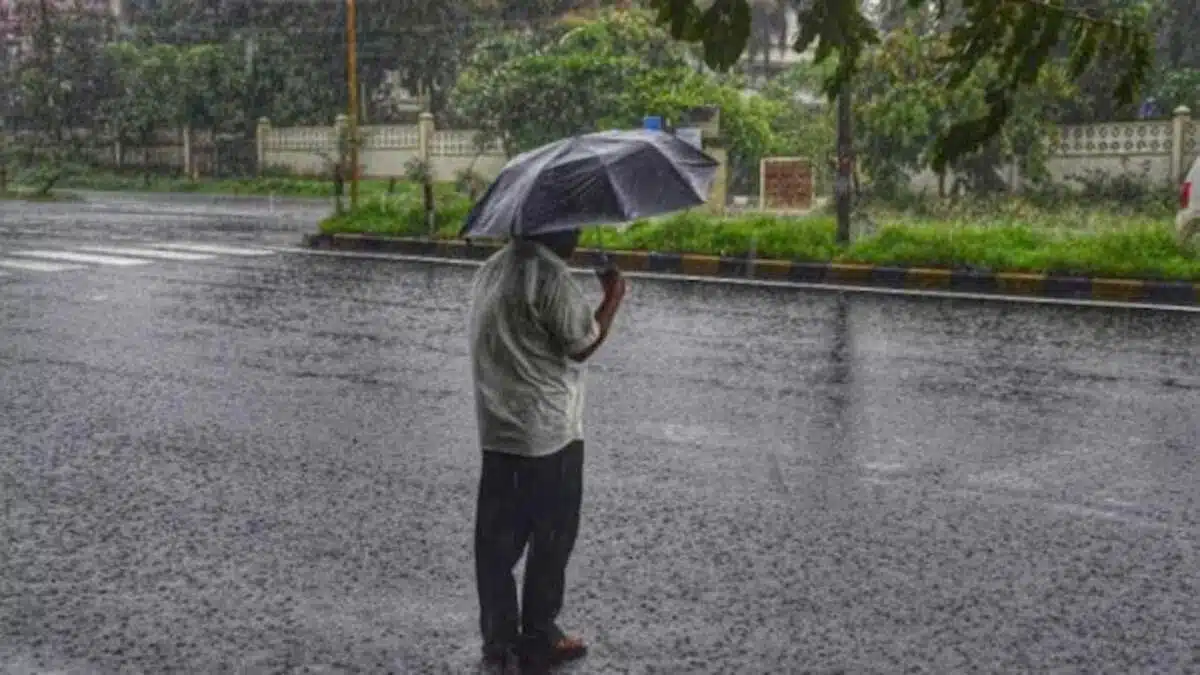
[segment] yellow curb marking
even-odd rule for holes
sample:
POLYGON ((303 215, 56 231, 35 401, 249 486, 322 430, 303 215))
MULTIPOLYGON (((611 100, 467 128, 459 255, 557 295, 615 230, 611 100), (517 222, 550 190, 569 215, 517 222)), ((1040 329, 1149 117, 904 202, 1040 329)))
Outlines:
POLYGON ((1000 292, 1019 295, 1040 295, 1044 288, 1047 275, 1041 274, 1009 273, 995 274, 997 288, 1000 292))
POLYGON ((912 268, 907 271, 905 278, 905 286, 909 288, 928 289, 944 289, 950 287, 952 274, 950 270, 927 268, 912 268))
POLYGON ((699 255, 684 255, 681 260, 681 269, 684 274, 709 275, 715 276, 719 274, 720 268, 720 258, 715 256, 699 255))
POLYGON ((1140 298, 1145 295, 1145 282, 1137 280, 1107 279, 1093 279, 1092 284, 1092 296, 1097 299, 1118 300, 1130 300, 1140 298))

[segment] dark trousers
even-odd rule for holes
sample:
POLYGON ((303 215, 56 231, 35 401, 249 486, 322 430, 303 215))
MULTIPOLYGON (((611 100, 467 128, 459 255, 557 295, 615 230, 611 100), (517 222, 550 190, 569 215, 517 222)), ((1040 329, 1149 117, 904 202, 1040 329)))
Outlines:
POLYGON ((476 573, 481 612, 481 628, 485 651, 497 650, 520 645, 533 649, 543 648, 562 636, 555 622, 563 604, 566 568, 576 540, 580 516, 584 449, 582 441, 575 441, 551 456, 530 458, 485 451, 477 505, 475 540, 476 573), (513 569, 528 544, 528 550, 520 613, 518 609, 513 569))

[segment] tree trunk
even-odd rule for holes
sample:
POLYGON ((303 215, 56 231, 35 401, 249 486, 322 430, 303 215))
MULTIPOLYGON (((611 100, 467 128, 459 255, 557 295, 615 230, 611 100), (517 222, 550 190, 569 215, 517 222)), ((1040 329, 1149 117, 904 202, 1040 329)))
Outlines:
POLYGON ((434 198, 434 190, 432 180, 428 179, 423 184, 423 197, 427 224, 431 237, 436 231, 436 218, 434 198))

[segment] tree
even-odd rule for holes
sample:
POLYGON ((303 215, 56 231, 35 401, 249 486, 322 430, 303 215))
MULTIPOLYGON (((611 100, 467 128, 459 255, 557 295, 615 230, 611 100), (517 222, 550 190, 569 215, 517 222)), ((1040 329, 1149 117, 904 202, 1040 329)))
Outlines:
POLYGON ((149 150, 155 134, 180 122, 183 115, 183 101, 187 93, 187 84, 181 77, 181 61, 178 48, 165 44, 142 47, 130 42, 111 44, 105 51, 106 64, 114 75, 115 85, 112 95, 105 100, 103 107, 107 121, 119 142, 136 144, 144 149, 143 165, 149 181, 149 150))
MULTIPOLYGON (((854 122, 862 170, 870 176, 876 188, 889 192, 905 186, 910 173, 933 166, 938 132, 985 113, 987 91, 1002 77, 999 61, 992 59, 977 64, 970 77, 955 89, 946 89, 938 79, 938 63, 952 51, 947 34, 920 35, 911 27, 895 31, 864 55, 863 68, 854 85, 854 122)), ((1002 166, 1015 162, 1025 179, 1039 181, 1047 178, 1046 165, 1057 128, 1055 121, 1059 108, 1076 93, 1062 64, 1052 64, 1042 68, 1036 81, 1016 94, 1012 110, 997 133, 979 147, 952 160, 945 168, 956 173, 960 186, 975 193, 1004 190, 1008 186, 998 172, 1002 166)))
POLYGON ((206 44, 179 49, 176 56, 179 76, 179 118, 182 123, 194 128, 203 128, 215 131, 238 129, 255 122, 257 118, 248 119, 244 116, 246 112, 236 97, 246 88, 246 73, 240 60, 230 47, 213 44, 206 44))
POLYGON ((112 32, 112 23, 108 16, 91 11, 80 0, 70 4, 39 0, 17 5, 16 16, 27 41, 17 43, 15 69, 17 76, 11 111, 16 127, 45 135, 48 140, 64 140, 77 130, 90 126, 99 101, 103 96, 106 83, 99 57, 112 32))
POLYGON ((17 4, 15 16, 21 37, 6 52, 4 117, 7 134, 1 154, 3 163, 17 172, 19 181, 34 185, 36 192, 45 195, 68 174, 77 170, 89 159, 89 146, 96 138, 88 132, 95 124, 97 111, 107 85, 106 76, 99 55, 112 33, 112 23, 107 15, 91 11, 82 2, 66 3, 39 0, 17 4))
MULTIPOLYGON (((939 132, 933 151, 933 166, 940 171, 950 162, 977 150, 998 134, 1013 111, 1016 95, 1036 84, 1041 69, 1052 60, 1051 49, 1063 42, 1071 49, 1069 75, 1075 79, 1090 65, 1100 59, 1113 64, 1122 73, 1112 92, 1118 101, 1131 102, 1150 71, 1152 56, 1151 37, 1144 27, 1145 6, 1138 6, 1121 15, 1068 8, 1057 0, 959 0, 963 17, 948 28, 948 53, 942 63, 941 81, 953 89, 967 81, 980 63, 995 62, 1003 77, 989 84, 980 116, 958 122, 939 132)), ((866 49, 880 40, 877 31, 861 11, 859 0, 811 0, 799 16, 800 34, 793 48, 800 53, 814 47, 818 64, 836 56, 836 66, 823 87, 831 100, 855 78, 866 49)), ((674 38, 703 44, 706 64, 723 71, 734 65, 745 50, 752 23, 748 0, 707 0, 702 11, 694 0, 650 0, 662 24, 669 25, 674 38)), ((937 15, 943 18, 955 4, 938 0, 937 15)), ((912 9, 929 5, 928 0, 907 0, 912 9)))
POLYGON ((610 128, 639 126, 643 116, 656 113, 676 120, 690 108, 713 104, 722 108, 722 125, 736 174, 752 173, 757 161, 771 146, 770 121, 777 111, 776 104, 762 98, 744 98, 736 82, 727 82, 695 68, 685 47, 674 41, 644 12, 607 12, 599 20, 557 26, 552 30, 512 32, 482 43, 473 53, 459 78, 451 99, 455 112, 463 121, 482 131, 483 140, 499 139, 510 155, 571 135, 610 128))

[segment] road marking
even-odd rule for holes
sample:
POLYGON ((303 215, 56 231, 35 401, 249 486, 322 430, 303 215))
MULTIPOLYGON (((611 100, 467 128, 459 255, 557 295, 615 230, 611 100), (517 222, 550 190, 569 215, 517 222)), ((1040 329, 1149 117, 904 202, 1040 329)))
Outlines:
POLYGON ((163 244, 151 244, 154 248, 212 254, 242 256, 261 256, 274 255, 277 251, 263 248, 241 248, 199 243, 165 243, 163 244))
MULTIPOLYGON (((1121 309, 1132 309, 1190 313, 1200 313, 1200 306, 1176 305, 1161 303, 1140 303, 1061 298, 1017 296, 987 293, 906 289, 864 286, 697 276, 669 273, 623 271, 623 276, 633 279, 642 279, 779 288, 874 295, 884 295, 1012 303, 1121 309)), ((387 260, 458 266, 479 267, 484 261, 401 254, 324 250, 293 246, 270 247, 279 252, 309 255, 387 260)), ((594 275, 594 270, 573 268, 573 273, 581 275, 594 275)))
POLYGON ((83 269, 81 265, 76 265, 46 262, 35 260, 22 260, 0 259, 0 267, 30 271, 45 272, 56 272, 83 269))
POLYGON ((172 251, 156 250, 151 248, 131 247, 88 246, 79 248, 79 250, 109 254, 156 258, 167 260, 184 261, 200 261, 213 259, 215 255, 172 251))
POLYGON ((69 252, 42 250, 28 250, 26 251, 11 251, 11 255, 16 255, 53 260, 119 266, 132 266, 148 264, 148 260, 123 257, 98 255, 69 252))

